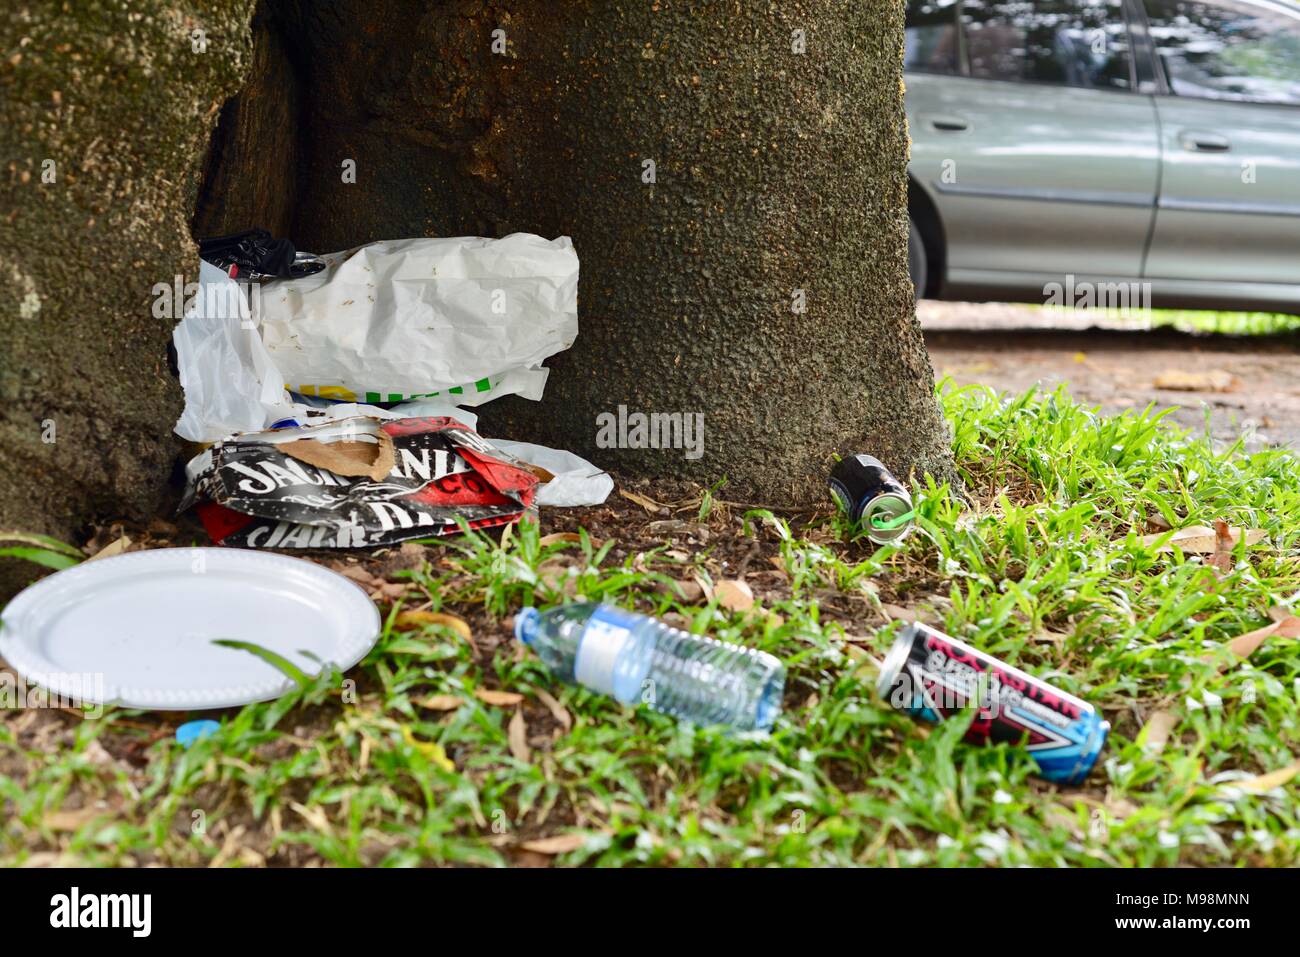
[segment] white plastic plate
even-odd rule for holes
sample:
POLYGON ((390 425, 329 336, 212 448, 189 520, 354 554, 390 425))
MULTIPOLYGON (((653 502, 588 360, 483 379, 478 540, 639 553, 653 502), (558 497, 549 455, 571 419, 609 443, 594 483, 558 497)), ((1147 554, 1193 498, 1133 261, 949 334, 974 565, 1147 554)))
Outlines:
POLYGON ((229 707, 275 698, 293 687, 293 680, 252 652, 213 644, 220 638, 251 643, 276 653, 313 676, 328 662, 343 670, 359 662, 376 643, 380 629, 379 611, 359 586, 338 574, 304 560, 256 551, 224 548, 169 548, 129 553, 79 565, 50 576, 25 589, 0 612, 0 657, 29 682, 89 704, 113 704, 142 709, 193 710, 229 707))

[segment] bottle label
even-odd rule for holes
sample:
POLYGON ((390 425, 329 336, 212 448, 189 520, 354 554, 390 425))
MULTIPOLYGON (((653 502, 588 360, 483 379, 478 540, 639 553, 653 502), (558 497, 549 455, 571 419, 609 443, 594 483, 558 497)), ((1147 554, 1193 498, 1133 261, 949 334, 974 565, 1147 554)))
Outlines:
POLYGON ((589 618, 576 654, 575 667, 575 678, 578 683, 591 689, 617 697, 615 689, 615 670, 620 654, 632 639, 632 631, 641 621, 640 616, 607 606, 602 606, 589 618))

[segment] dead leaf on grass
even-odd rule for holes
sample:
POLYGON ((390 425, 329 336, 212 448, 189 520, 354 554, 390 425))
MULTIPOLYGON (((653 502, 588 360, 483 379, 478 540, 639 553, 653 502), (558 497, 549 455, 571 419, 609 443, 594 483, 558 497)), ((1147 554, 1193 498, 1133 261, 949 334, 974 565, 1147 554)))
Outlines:
POLYGON ((1170 712, 1164 711, 1156 711, 1148 719, 1139 735, 1143 742, 1144 750, 1151 754, 1158 754, 1163 751, 1169 739, 1171 733, 1178 724, 1179 720, 1177 716, 1170 712))
POLYGON ((374 600, 382 600, 391 602, 404 597, 409 586, 407 583, 399 583, 378 579, 369 596, 374 600))
POLYGON ((697 581, 693 579, 673 581, 669 588, 673 590, 681 601, 687 604, 693 604, 699 602, 704 596, 705 592, 703 586, 697 581))
POLYGON ((1052 644, 1057 647, 1062 647, 1068 637, 1068 634, 1044 627, 1033 636, 1034 641, 1052 644))
POLYGON ((521 708, 517 708, 508 725, 508 738, 509 748, 513 756, 520 761, 527 763, 531 763, 531 751, 527 742, 527 728, 521 708))
POLYGON ((532 840, 523 843, 519 846, 524 850, 539 854, 553 856, 571 852, 583 847, 591 835, 579 832, 572 832, 552 837, 532 840))
POLYGON ((108 812, 93 807, 77 809, 56 811, 45 815, 43 820, 46 827, 55 832, 75 832, 88 823, 106 814, 108 812))
POLYGON ((373 574, 363 567, 358 565, 348 565, 338 564, 333 567, 336 572, 346 578, 367 587, 375 587, 383 580, 376 578, 373 574))
POLYGON ((1270 624, 1238 636, 1227 643, 1230 651, 1237 656, 1244 658, 1248 657, 1263 644, 1265 640, 1274 635, 1292 638, 1300 638, 1300 617, 1290 616, 1279 620, 1275 620, 1270 624))
POLYGON ((399 613, 393 625, 399 630, 412 629, 435 625, 439 625, 449 628, 468 641, 472 641, 472 632, 467 622, 457 616, 449 614, 424 610, 410 610, 399 613))
POLYGON ((523 694, 483 688, 477 688, 474 695, 486 703, 493 706, 510 707, 520 704, 524 699, 523 694))
POLYGON ((553 696, 543 689, 538 688, 535 693, 559 724, 563 727, 566 732, 572 729, 572 717, 565 707, 553 696))
POLYGON ((442 711, 449 711, 456 710, 464 704, 464 700, 456 695, 435 695, 413 702, 418 706, 427 710, 442 711))
POLYGON ((1195 372, 1171 369, 1157 376, 1154 382, 1155 388, 1174 391, 1189 391, 1222 393, 1236 391, 1241 385, 1240 378, 1224 370, 1211 370, 1195 372))
POLYGON ((619 489, 619 495, 649 511, 653 512, 657 512, 666 507, 645 496, 632 492, 623 489, 619 489))
POLYGON ((880 609, 884 614, 888 620, 911 620, 914 616, 912 611, 894 603, 886 602, 880 604, 880 609))
POLYGON ((578 579, 572 570, 576 571, 576 566, 563 559, 553 558, 542 562, 538 567, 537 573, 542 582, 551 590, 560 593, 563 597, 572 598, 576 596, 578 588, 578 579))
POLYGON ((1255 793, 1263 793, 1282 786, 1290 782, 1300 771, 1300 762, 1296 762, 1290 766, 1271 772, 1243 780, 1230 782, 1227 786, 1255 793))
MULTIPOLYGON (((455 772, 454 763, 450 760, 442 746, 435 742, 422 741, 414 736, 409 727, 403 726, 402 731, 403 740, 426 758, 431 763, 449 772, 455 772)), ((295 804, 293 809, 298 810, 299 806, 295 804)))
POLYGON ((93 555, 86 559, 86 561, 93 561, 118 555, 125 553, 132 544, 132 540, 127 535, 122 535, 117 539, 98 551, 93 555))
MULTIPOLYGON (((1172 551, 1175 546, 1186 554, 1205 554, 1212 555, 1219 551, 1222 545, 1234 548, 1244 533, 1246 545, 1254 545, 1267 537, 1267 532, 1262 529, 1253 529, 1228 528, 1221 534, 1214 528, 1197 525, 1184 527, 1173 533, 1165 543, 1156 549, 1158 553, 1172 551)), ((1150 547, 1170 533, 1166 532, 1142 536, 1139 541, 1143 546, 1150 547)))
POLYGON ((542 536, 538 544, 544 547, 555 544, 564 543, 581 543, 581 535, 575 532, 556 532, 542 536))
POLYGON ((1164 532, 1172 530, 1173 526, 1164 516, 1163 514, 1157 511, 1149 515, 1146 520, 1148 526, 1158 532, 1164 532))
POLYGON ((748 584, 742 580, 736 579, 726 579, 717 583, 714 588, 714 595, 718 600, 721 606, 732 611, 746 611, 754 606, 754 596, 752 590, 748 584))

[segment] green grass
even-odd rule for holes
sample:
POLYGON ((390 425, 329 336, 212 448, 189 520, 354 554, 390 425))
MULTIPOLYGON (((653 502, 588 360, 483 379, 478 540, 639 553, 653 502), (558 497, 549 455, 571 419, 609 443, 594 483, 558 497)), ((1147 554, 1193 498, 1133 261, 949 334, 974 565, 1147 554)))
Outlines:
MULTIPOLYGON (((1285 335, 1300 332, 1300 315, 1279 313, 1160 309, 1149 310, 1136 308, 1099 309, 1092 310, 1080 309, 1074 311, 1077 316, 1088 318, 1090 313, 1095 313, 1097 320, 1140 329, 1151 328, 1171 328, 1182 332, 1239 336, 1285 335)), ((1047 316, 1055 314, 1057 310, 1037 305, 1025 305, 1027 309, 1041 310, 1047 316)))
POLYGON ((1257 312, 1224 312, 1189 310, 1154 310, 1149 318, 1154 327, 1171 327, 1182 331, 1243 336, 1252 335, 1278 335, 1300 331, 1300 316, 1288 314, 1257 312))
POLYGON ((280 699, 227 715, 221 732, 183 751, 155 715, 114 711, 94 722, 59 715, 44 738, 21 726, 24 712, 0 716, 0 864, 62 857, 95 865, 134 862, 258 864, 318 860, 333 864, 511 863, 527 841, 576 834, 558 863, 601 865, 1055 865, 1300 864, 1300 778, 1261 794, 1235 789, 1231 782, 1286 767, 1300 759, 1300 642, 1273 638, 1245 661, 1225 651, 1223 641, 1266 622, 1269 607, 1300 601, 1300 469, 1288 452, 1213 448, 1204 438, 1175 430, 1150 411, 1100 417, 1060 393, 1006 398, 972 387, 943 396, 969 499, 935 487, 918 490, 918 530, 899 548, 872 549, 829 515, 797 529, 768 512, 729 513, 722 488, 700 497, 680 517, 705 518, 718 530, 703 547, 646 549, 616 560, 616 542, 544 542, 536 526, 518 525, 501 545, 476 534, 448 543, 415 578, 434 606, 469 619, 484 655, 443 624, 399 631, 394 610, 372 655, 345 676, 324 675, 280 699), (558 683, 507 635, 507 618, 523 604, 551 605, 574 593, 676 618, 696 630, 770 651, 788 664, 786 711, 770 738, 695 728, 558 683), (947 631, 1097 704, 1114 726, 1108 747, 1086 786, 1062 789, 1040 781, 1022 750, 965 746, 961 721, 928 728, 882 705, 874 695, 872 666, 896 630, 881 611, 896 605, 925 610, 947 631), (711 551, 742 522, 765 572, 779 555, 789 580, 767 574, 758 607, 742 614, 679 600, 672 582, 721 575, 711 551), (1156 552, 1137 541, 1157 516, 1176 527, 1223 520, 1269 533, 1222 574, 1195 556, 1156 552), (475 697, 482 688, 521 693, 531 753, 512 754, 508 726, 516 710, 475 697), (1142 726, 1155 711, 1170 711, 1178 721, 1161 753, 1143 746, 1142 726), (462 698, 452 711, 424 708, 432 695, 462 698), (544 695, 572 719, 567 731, 544 695), (135 763, 117 758, 133 745, 135 763))

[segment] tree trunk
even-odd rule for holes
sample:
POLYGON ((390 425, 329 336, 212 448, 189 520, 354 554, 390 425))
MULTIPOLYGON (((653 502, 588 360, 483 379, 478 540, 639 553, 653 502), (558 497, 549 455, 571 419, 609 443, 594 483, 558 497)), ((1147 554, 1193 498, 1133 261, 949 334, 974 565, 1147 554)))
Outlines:
MULTIPOLYGON (((70 537, 94 516, 143 517, 156 510, 175 456, 171 431, 180 407, 178 386, 167 365, 167 345, 174 320, 154 317, 154 284, 196 277, 198 259, 188 230, 202 157, 221 103, 237 89, 247 61, 249 2, 215 3, 134 0, 130 3, 67 4, 48 1, 5 10, 0 22, 0 267, 0 531, 19 529, 70 537)), ((35 566, 0 559, 0 598, 34 573, 35 566)))
MULTIPOLYGON (((543 403, 505 400, 485 409, 485 432, 569 447, 624 473, 730 482, 727 494, 782 504, 822 499, 831 452, 867 449, 901 473, 952 474, 946 432, 932 393, 932 373, 913 311, 906 267, 906 142, 901 83, 902 4, 672 2, 549 0, 332 0, 265 0, 257 22, 256 75, 226 112, 207 165, 205 200, 193 222, 203 235, 259 225, 288 231, 301 248, 328 252, 387 237, 528 232, 572 236, 582 261, 579 339, 558 358, 543 403), (635 444, 635 413, 703 416, 703 449, 603 447, 620 412, 631 428, 614 438, 635 444), (344 161, 355 162, 356 183, 343 181, 344 161)), ((174 450, 170 435, 180 400, 164 358, 173 317, 154 318, 154 284, 194 278, 196 262, 188 230, 211 123, 250 62, 250 2, 137 0, 131 4, 65 5, 49 2, 6 15, 0 30, 0 144, 5 158, 0 240, 0 526, 68 535, 95 516, 143 516, 157 506, 174 450)))
MULTIPOLYGON (((801 4, 601 2, 455 2, 429 7, 404 0, 343 0, 325 5, 271 0, 293 62, 301 65, 301 160, 292 236, 300 248, 329 252, 375 240, 418 235, 503 234, 516 230, 572 236, 581 259, 580 334, 572 350, 554 358, 545 401, 502 400, 484 408, 484 432, 568 447, 623 473, 730 482, 727 495, 777 503, 806 503, 823 497, 832 452, 871 451, 897 471, 952 476, 947 434, 933 395, 932 371, 915 317, 906 264, 906 135, 901 83, 902 4, 809 0, 801 4), (704 441, 699 458, 680 448, 603 448, 622 407, 625 421, 635 413, 703 415, 704 441), (355 162, 356 183, 343 182, 343 165, 355 162)), ((224 230, 253 224, 226 220, 224 230)))

